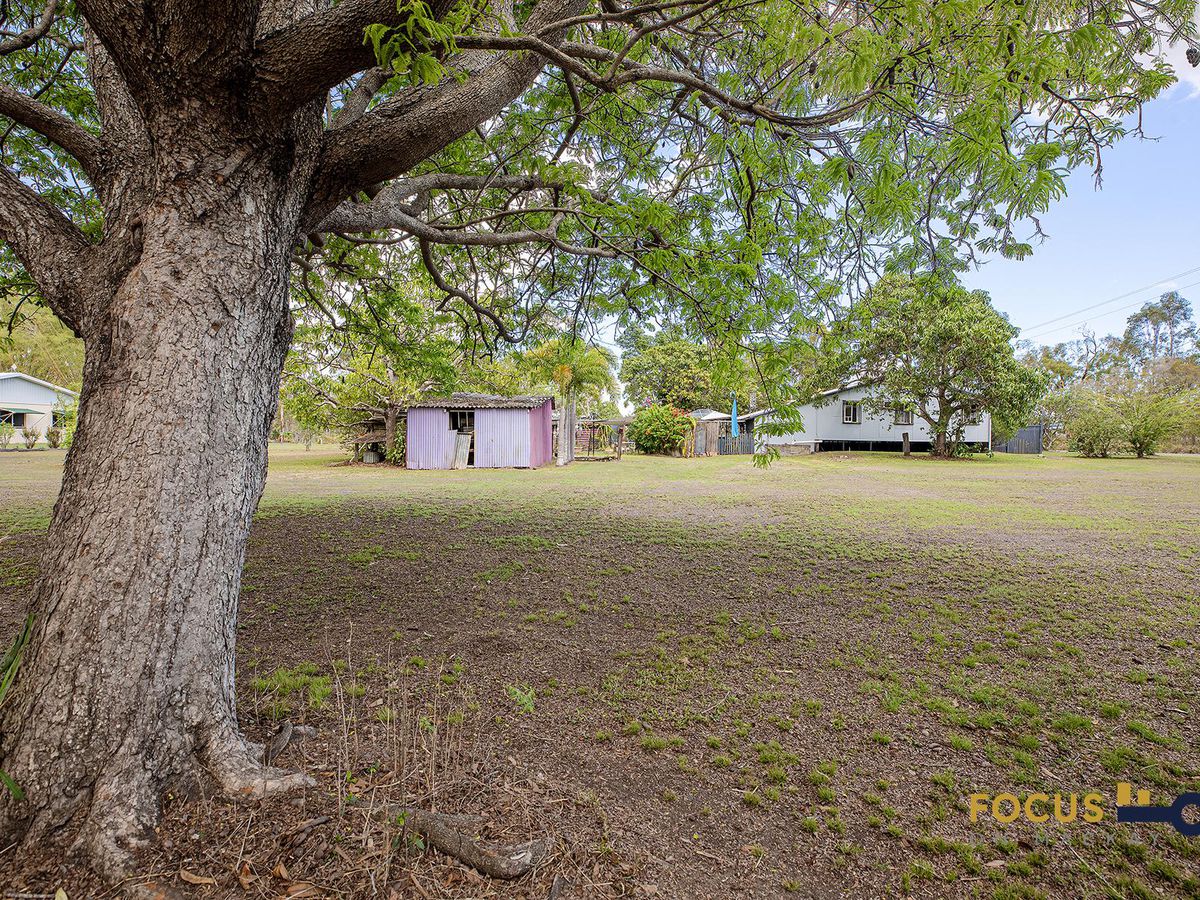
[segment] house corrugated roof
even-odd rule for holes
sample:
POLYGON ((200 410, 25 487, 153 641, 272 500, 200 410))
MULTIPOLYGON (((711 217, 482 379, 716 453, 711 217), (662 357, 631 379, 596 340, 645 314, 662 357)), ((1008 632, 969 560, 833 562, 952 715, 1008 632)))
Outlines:
POLYGON ((690 417, 699 421, 717 421, 730 419, 730 415, 711 408, 698 408, 689 413, 690 417))
POLYGON ((540 406, 552 398, 548 396, 528 396, 506 397, 475 393, 457 392, 445 397, 427 398, 410 404, 410 408, 446 408, 469 409, 532 409, 540 406))
POLYGON ((53 390, 56 392, 78 397, 78 393, 69 389, 54 384, 39 378, 16 371, 9 371, 5 372, 0 372, 0 380, 18 378, 53 390))

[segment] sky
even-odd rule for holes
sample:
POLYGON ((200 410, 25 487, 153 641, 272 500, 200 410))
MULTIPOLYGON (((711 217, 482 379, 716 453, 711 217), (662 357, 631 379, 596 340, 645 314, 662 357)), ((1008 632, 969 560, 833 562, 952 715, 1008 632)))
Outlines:
POLYGON ((1101 188, 1097 190, 1091 170, 1074 171, 1068 180, 1068 194, 1039 219, 1049 239, 1035 246, 1033 255, 1020 262, 996 257, 962 278, 967 287, 988 290, 995 306, 1023 330, 1022 338, 1049 344, 1077 338, 1085 325, 1100 335, 1123 332, 1126 318, 1146 301, 1177 288, 1200 314, 1200 71, 1184 64, 1175 68, 1182 82, 1144 108, 1143 123, 1148 140, 1128 138, 1104 154, 1101 188))

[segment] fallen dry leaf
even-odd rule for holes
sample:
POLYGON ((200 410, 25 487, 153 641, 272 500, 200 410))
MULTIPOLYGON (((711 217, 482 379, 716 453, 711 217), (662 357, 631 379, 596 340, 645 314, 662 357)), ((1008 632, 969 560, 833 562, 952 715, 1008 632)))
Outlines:
POLYGON ((290 876, 286 867, 281 859, 272 870, 272 875, 277 878, 284 880, 290 880, 290 876))
POLYGON ((181 868, 179 872, 179 876, 184 882, 194 885, 217 885, 216 879, 210 877, 197 875, 185 869, 181 868))
POLYGON ((236 874, 239 882, 243 890, 248 890, 251 884, 257 880, 258 876, 254 874, 249 862, 244 860, 241 864, 236 874))

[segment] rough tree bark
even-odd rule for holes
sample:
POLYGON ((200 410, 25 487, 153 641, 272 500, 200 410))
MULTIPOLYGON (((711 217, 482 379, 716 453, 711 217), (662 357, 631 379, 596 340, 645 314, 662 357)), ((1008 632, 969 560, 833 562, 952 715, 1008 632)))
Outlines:
MULTIPOLYGON (((327 89, 374 64, 362 27, 400 17, 395 0, 345 0, 336 6, 306 0, 194 2, 163 0, 153 4, 79 0, 87 40, 88 76, 103 127, 99 136, 0 84, 0 113, 53 141, 77 159, 103 211, 103 234, 91 238, 5 167, 0 166, 0 233, 59 316, 85 340, 86 359, 77 430, 52 518, 32 607, 36 626, 16 683, 0 713, 0 766, 23 788, 23 800, 0 789, 0 846, 40 847, 68 833, 95 868, 114 880, 128 874, 135 849, 152 838, 163 796, 210 777, 233 794, 259 795, 308 783, 308 778, 264 766, 238 730, 234 690, 236 611, 247 535, 265 481, 267 444, 291 329, 288 301, 289 254, 302 236, 319 230, 337 206, 381 179, 400 175, 504 108, 533 81, 545 62, 539 56, 476 52, 468 61, 471 78, 418 88, 368 111, 366 102, 383 81, 372 75, 331 130, 323 120, 327 89)), ((580 0, 543 0, 528 20, 532 28, 581 8, 580 0)))
POLYGON ((385 442, 385 458, 386 462, 392 462, 397 448, 396 442, 399 410, 396 406, 390 405, 384 408, 385 442))
POLYGON ((23 803, 1 800, 2 844, 21 834, 27 843, 43 841, 78 815, 80 845, 114 878, 126 869, 129 852, 153 831, 161 795, 207 771, 231 792, 257 794, 306 782, 304 777, 262 768, 238 731, 233 693, 236 610, 246 536, 265 478, 267 441, 291 329, 287 293, 287 260, 303 202, 288 182, 295 173, 277 157, 250 159, 239 146, 211 146, 179 153, 141 205, 142 253, 97 313, 80 324, 87 355, 78 426, 51 525, 34 604, 37 627, 14 694, 0 716, 0 760, 27 795, 23 803))

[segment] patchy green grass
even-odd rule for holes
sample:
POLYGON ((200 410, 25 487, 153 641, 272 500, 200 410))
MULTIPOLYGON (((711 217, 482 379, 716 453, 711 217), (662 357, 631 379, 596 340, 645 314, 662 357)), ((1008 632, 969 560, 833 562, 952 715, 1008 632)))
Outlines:
MULTIPOLYGON (((1190 896, 1200 852, 1164 827, 1113 824, 1111 799, 1118 779, 1151 789, 1157 803, 1199 785, 1200 687, 1195 659, 1200 600, 1200 459, 1099 460, 1005 457, 946 463, 877 454, 825 454, 755 469, 746 458, 644 459, 527 471, 410 472, 381 467, 337 466, 329 449, 273 447, 269 480, 248 551, 240 628, 242 713, 268 723, 285 716, 332 717, 344 696, 366 706, 362 719, 344 732, 373 753, 388 740, 358 728, 394 733, 415 708, 421 734, 449 725, 466 733, 472 753, 499 752, 556 804, 587 796, 591 820, 605 823, 596 863, 612 868, 597 883, 654 882, 665 896, 814 894, 892 896, 1190 896), (1089 792, 1104 794, 1109 817, 1099 824, 970 821, 967 794, 1089 792), (451 721, 430 698, 451 689, 471 697, 451 721)), ((56 489, 61 455, 45 452, 0 457, 0 580, 12 602, 0 610, 9 625, 37 573, 37 551, 56 489)))

